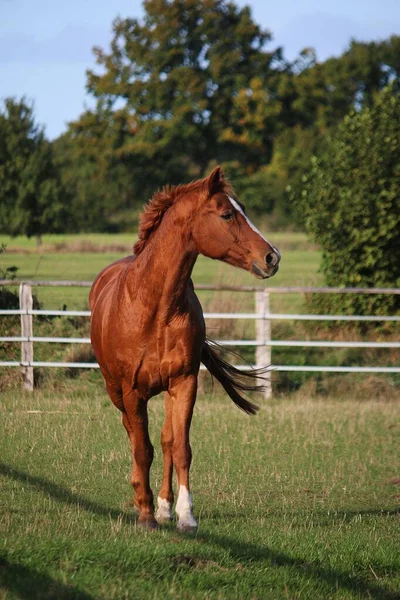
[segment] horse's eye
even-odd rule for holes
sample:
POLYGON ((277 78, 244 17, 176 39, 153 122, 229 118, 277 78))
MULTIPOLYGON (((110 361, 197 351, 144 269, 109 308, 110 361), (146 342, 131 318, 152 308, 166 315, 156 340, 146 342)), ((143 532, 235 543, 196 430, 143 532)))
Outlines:
POLYGON ((233 216, 233 212, 229 211, 222 214, 221 217, 223 220, 228 221, 232 220, 233 216))

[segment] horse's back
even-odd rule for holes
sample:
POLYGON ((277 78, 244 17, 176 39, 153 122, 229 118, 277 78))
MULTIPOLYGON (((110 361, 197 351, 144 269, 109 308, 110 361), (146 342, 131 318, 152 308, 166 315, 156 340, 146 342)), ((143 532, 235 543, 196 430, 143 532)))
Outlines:
POLYGON ((92 285, 89 297, 89 305, 92 312, 99 296, 104 289, 108 284, 116 281, 119 276, 135 259, 135 255, 130 255, 112 263, 103 269, 97 276, 92 285))

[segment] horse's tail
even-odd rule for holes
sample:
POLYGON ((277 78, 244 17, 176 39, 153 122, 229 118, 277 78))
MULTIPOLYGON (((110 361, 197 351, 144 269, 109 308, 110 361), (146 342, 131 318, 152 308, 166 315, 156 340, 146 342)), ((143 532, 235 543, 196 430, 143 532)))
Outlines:
POLYGON ((220 347, 216 343, 210 340, 206 340, 201 355, 201 360, 207 369, 221 384, 234 403, 241 409, 248 414, 255 414, 260 408, 242 396, 239 392, 261 392, 266 388, 263 384, 258 382, 265 380, 264 377, 268 368, 254 369, 250 371, 241 371, 220 357, 215 348, 220 347))

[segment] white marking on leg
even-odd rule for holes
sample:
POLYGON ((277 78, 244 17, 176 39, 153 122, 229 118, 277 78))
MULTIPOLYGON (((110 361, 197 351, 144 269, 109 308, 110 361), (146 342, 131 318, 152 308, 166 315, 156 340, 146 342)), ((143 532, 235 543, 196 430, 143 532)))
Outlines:
POLYGON ((168 521, 172 520, 173 516, 172 509, 172 503, 165 499, 158 497, 157 501, 158 507, 155 517, 157 521, 162 522, 168 521))
POLYGON ((193 515, 193 504, 191 494, 185 486, 181 485, 179 488, 179 492, 178 499, 176 505, 176 513, 178 517, 178 522, 177 527, 182 530, 193 529, 197 528, 197 523, 193 515))
POLYGON ((256 232, 262 239, 270 245, 273 251, 275 251, 280 257, 280 254, 278 250, 273 246, 273 244, 266 239, 257 228, 251 221, 244 212, 243 210, 236 200, 229 196, 228 197, 228 198, 232 205, 245 219, 248 224, 252 230, 256 232))

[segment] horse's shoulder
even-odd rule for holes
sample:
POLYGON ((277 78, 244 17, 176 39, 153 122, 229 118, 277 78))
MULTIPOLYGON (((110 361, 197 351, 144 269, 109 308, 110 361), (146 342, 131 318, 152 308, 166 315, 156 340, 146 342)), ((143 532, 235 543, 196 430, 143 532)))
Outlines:
POLYGON ((102 290, 110 283, 116 280, 120 275, 135 259, 135 255, 130 255, 112 263, 106 267, 98 274, 93 283, 91 289, 89 296, 89 305, 92 310, 102 290))

